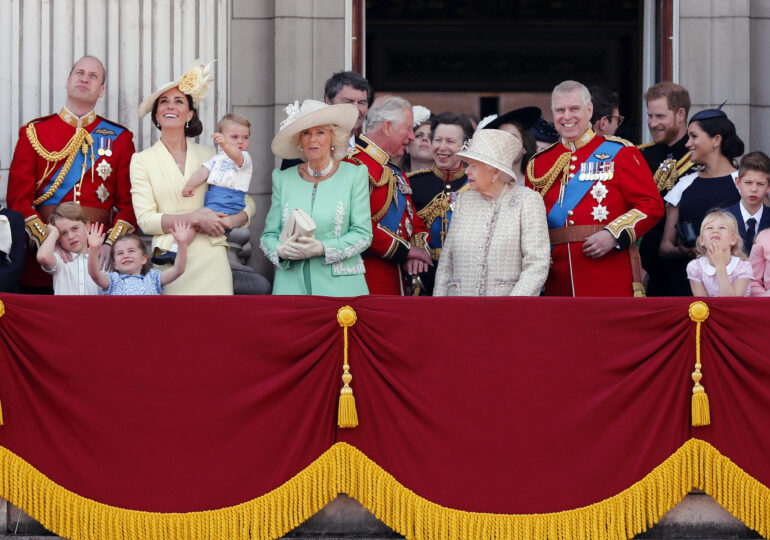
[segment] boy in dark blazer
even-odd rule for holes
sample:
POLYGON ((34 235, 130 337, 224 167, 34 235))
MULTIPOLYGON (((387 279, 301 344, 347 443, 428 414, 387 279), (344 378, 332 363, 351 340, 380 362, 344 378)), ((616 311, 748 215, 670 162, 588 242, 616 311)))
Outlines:
POLYGON ((739 175, 736 181, 736 185, 741 195, 741 201, 725 209, 734 215, 737 221, 739 234, 743 240, 745 254, 749 254, 755 237, 762 230, 770 227, 770 209, 765 206, 770 187, 770 158, 760 150, 746 154, 742 159, 739 168, 739 175))

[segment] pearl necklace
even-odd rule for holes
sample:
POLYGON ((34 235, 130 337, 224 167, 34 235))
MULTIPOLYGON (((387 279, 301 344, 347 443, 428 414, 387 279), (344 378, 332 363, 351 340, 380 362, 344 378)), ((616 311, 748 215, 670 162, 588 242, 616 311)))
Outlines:
POLYGON ((307 164, 307 170, 309 175, 315 178, 320 178, 325 176, 329 174, 332 169, 334 164, 334 160, 330 160, 329 164, 323 169, 318 171, 313 170, 310 166, 309 161, 307 164))

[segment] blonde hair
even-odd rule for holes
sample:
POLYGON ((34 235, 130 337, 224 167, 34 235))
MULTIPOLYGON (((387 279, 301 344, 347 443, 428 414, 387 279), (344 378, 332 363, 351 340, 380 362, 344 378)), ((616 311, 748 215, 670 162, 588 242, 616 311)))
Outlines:
POLYGON ((248 119, 241 115, 236 113, 227 113, 219 120, 218 125, 218 131, 222 132, 224 127, 227 122, 232 122, 243 126, 249 129, 250 132, 251 125, 248 119))
POLYGON ((743 241, 738 231, 738 227, 736 219, 731 213, 721 210, 711 210, 704 218, 701 224, 700 233, 696 242, 696 253, 700 256, 707 256, 707 249, 704 244, 703 239, 703 234, 706 226, 720 218, 726 222, 729 231, 737 241, 731 248, 731 255, 739 258, 743 260, 748 260, 743 250, 743 241))

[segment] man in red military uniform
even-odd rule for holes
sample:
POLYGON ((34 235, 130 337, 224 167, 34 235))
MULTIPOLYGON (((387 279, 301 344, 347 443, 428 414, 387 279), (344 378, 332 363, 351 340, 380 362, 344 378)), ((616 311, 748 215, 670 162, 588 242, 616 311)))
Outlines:
POLYGON ((592 107, 590 94, 585 86, 574 81, 565 81, 555 87, 552 96, 554 124, 562 140, 535 155, 527 166, 526 184, 541 193, 547 210, 552 250, 552 266, 545 287, 546 294, 554 296, 642 296, 641 269, 636 241, 663 216, 664 206, 651 173, 638 149, 623 139, 596 135, 591 128, 592 107))
POLYGON ((402 264, 408 274, 415 276, 427 270, 432 263, 427 248, 429 235, 427 227, 415 211, 411 197, 411 187, 405 174, 390 159, 402 156, 409 143, 414 139, 412 109, 408 101, 398 97, 389 96, 378 99, 368 111, 365 126, 366 134, 358 137, 356 146, 348 155, 346 161, 368 167, 373 234, 372 244, 364 254, 367 284, 371 294, 401 295, 404 290, 401 269, 402 264))
POLYGON ((46 222, 58 203, 73 200, 82 205, 90 220, 102 223, 109 228, 107 244, 100 252, 100 261, 109 260, 110 245, 118 236, 134 231, 136 224, 130 193, 129 165, 134 149, 132 133, 125 128, 96 115, 93 108, 104 92, 105 71, 102 63, 94 57, 85 56, 74 64, 66 83, 67 97, 64 107, 59 113, 33 120, 21 128, 10 168, 7 195, 8 207, 23 213, 31 248, 27 250, 24 272, 21 283, 25 290, 39 292, 50 290, 52 280, 35 261, 35 251, 46 237, 46 222))

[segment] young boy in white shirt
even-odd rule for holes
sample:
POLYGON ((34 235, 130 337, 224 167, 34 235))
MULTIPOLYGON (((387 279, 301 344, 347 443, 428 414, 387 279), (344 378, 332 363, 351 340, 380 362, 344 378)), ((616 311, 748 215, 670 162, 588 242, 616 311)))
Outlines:
POLYGON ((58 205, 51 216, 47 226, 48 234, 37 253, 37 260, 45 271, 53 276, 54 295, 101 295, 101 290, 91 277, 88 270, 88 263, 89 253, 87 241, 87 233, 88 219, 81 206, 73 202, 65 202, 58 205), (65 251, 70 254, 71 260, 66 262, 56 251, 57 244, 65 251))

